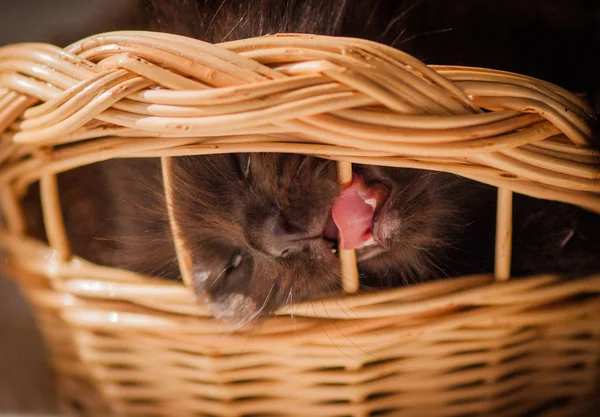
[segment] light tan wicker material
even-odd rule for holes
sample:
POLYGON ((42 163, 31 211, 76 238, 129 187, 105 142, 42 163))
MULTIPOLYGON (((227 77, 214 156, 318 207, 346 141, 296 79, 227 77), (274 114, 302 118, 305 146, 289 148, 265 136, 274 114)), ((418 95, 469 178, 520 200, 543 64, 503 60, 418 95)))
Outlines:
MULTIPOLYGON (((213 45, 177 36, 145 32, 113 32, 85 39, 65 49, 43 44, 22 44, 0 48, 0 199, 3 222, 0 243, 7 254, 6 269, 18 280, 32 302, 51 351, 63 403, 70 414, 85 416, 371 416, 517 416, 539 408, 558 398, 565 400, 537 415, 572 416, 589 405, 600 378, 600 275, 565 281, 549 275, 510 281, 512 192, 572 203, 600 214, 600 187, 592 161, 599 155, 587 147, 591 110, 581 98, 555 85, 526 76, 487 69, 425 65, 399 50, 363 40, 304 35, 271 36, 213 45), (338 160, 341 184, 351 181, 351 162, 444 171, 499 187, 495 277, 473 276, 284 307, 273 318, 242 330, 220 322, 182 285, 96 265, 72 256, 61 213, 55 174, 109 158, 162 157, 167 199, 171 200, 168 163, 171 157, 230 152, 294 152, 338 160), (39 180, 49 246, 26 236, 20 199, 29 186, 39 180)), ((341 252, 346 292, 358 289, 352 252, 341 252)), ((189 284, 189 258, 184 246, 176 239, 183 280, 189 284)), ((171 225, 177 237, 177 221, 171 213, 171 225)))
MULTIPOLYGON (((356 256, 354 250, 342 249, 340 246, 339 253, 340 265, 343 291, 348 294, 357 292, 359 289, 359 284, 358 271, 356 265, 356 256)), ((353 175, 352 170, 352 164, 345 161, 338 161, 338 178, 342 187, 347 187, 351 184, 353 175)))

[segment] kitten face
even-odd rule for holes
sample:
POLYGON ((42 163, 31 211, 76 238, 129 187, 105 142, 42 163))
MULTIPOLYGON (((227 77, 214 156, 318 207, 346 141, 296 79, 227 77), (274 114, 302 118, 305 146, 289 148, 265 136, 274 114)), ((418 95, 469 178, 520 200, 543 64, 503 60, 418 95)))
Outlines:
MULTIPOLYGON (((186 248, 192 253, 194 286, 197 293, 204 296, 217 317, 242 324, 287 303, 312 300, 340 290, 339 261, 335 252, 335 227, 332 235, 332 206, 340 193, 335 162, 298 155, 274 154, 237 154, 196 157, 173 158, 172 170, 174 191, 174 210, 186 248)), ((432 172, 375 167, 357 166, 355 174, 369 187, 385 187, 387 198, 376 211, 372 225, 373 245, 358 249, 359 269, 367 282, 381 287, 404 281, 417 281, 434 278, 441 275, 430 259, 451 242, 448 222, 454 209, 454 199, 445 198, 444 194, 457 182, 456 177, 432 172)))
MULTIPOLYGON (((213 42, 220 42, 272 33, 313 33, 366 38, 397 47, 426 62, 494 68, 523 73, 545 79, 576 91, 588 90, 598 65, 588 52, 594 50, 593 16, 588 7, 566 0, 543 8, 534 0, 481 8, 479 1, 359 1, 327 2, 315 0, 292 1, 270 0, 252 3, 252 7, 241 7, 239 2, 146 0, 154 29, 182 34, 213 42), (557 63, 552 50, 558 48, 571 56, 557 63)), ((318 160, 312 160, 298 173, 303 158, 277 155, 252 157, 248 176, 245 155, 184 158, 174 164, 177 191, 176 212, 183 225, 184 239, 193 252, 197 292, 206 294, 210 304, 226 318, 244 320, 286 302, 313 299, 339 287, 338 260, 332 251, 331 207, 341 199, 331 164, 317 174, 318 160)), ((480 188, 449 175, 419 171, 354 166, 362 190, 384 185, 386 194, 373 213, 371 225, 363 216, 361 233, 354 233, 354 242, 367 242, 371 235, 375 244, 357 250, 362 285, 387 286, 446 276, 491 271, 493 253, 495 189, 480 188)), ((537 254, 545 271, 553 271, 554 259, 537 254)), ((513 271, 519 271, 518 255, 524 251, 515 249, 513 271)), ((515 225, 520 224, 515 210, 515 225)), ((527 236, 541 237, 532 231, 527 236)))
POLYGON ((335 175, 335 164, 327 161, 290 155, 240 154, 177 158, 173 162, 173 185, 176 192, 174 202, 175 215, 182 231, 185 245, 192 252, 194 285, 197 292, 206 295, 210 305, 219 317, 242 322, 249 320, 262 312, 267 313, 283 303, 305 300, 334 291, 339 287, 337 257, 331 253, 330 244, 321 238, 333 200, 338 191, 335 175))

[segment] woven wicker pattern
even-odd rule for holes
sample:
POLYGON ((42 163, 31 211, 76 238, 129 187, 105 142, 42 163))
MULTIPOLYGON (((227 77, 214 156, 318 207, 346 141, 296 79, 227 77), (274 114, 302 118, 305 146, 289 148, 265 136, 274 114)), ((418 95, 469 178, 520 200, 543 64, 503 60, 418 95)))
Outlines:
MULTIPOLYGON (((600 189, 592 163, 595 153, 587 147, 591 111, 583 100, 557 86, 522 75, 477 68, 427 66, 398 50, 362 40, 300 35, 272 36, 214 45, 166 34, 119 32, 88 38, 63 50, 49 45, 29 44, 0 47, 0 179, 3 226, 0 243, 9 255, 7 266, 29 295, 53 354, 64 403, 73 415, 240 416, 356 416, 379 415, 411 416, 518 415, 538 410, 541 416, 571 416, 587 406, 600 375, 600 275, 566 282, 550 276, 503 282, 488 275, 463 278, 282 308, 276 317, 239 332, 212 318, 184 286, 95 265, 71 256, 61 216, 55 174, 86 164, 119 157, 162 157, 164 167, 172 156, 233 152, 297 152, 339 160, 342 184, 352 162, 447 171, 499 187, 496 278, 509 278, 512 192, 573 203, 600 214, 600 189), (27 187, 40 180, 44 218, 50 247, 26 237, 20 199, 27 187), (538 409, 557 399, 564 400, 550 410, 538 409)), ((187 271, 185 247, 178 247, 183 278, 187 271)), ((342 265, 352 275, 352 253, 342 265)))

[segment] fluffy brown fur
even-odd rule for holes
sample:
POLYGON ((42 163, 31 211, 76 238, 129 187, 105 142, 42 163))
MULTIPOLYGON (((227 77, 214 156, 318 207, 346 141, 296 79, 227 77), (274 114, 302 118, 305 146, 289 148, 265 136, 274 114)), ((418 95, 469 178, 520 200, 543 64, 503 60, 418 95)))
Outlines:
MULTIPOLYGON (((285 303, 314 299, 340 289, 336 255, 331 253, 331 243, 320 237, 338 191, 334 165, 322 160, 294 155, 241 154, 178 158, 174 162, 175 212, 183 231, 183 238, 193 255, 196 292, 205 296, 216 315, 242 324, 285 303), (285 256, 273 256, 282 230, 295 236, 293 251, 285 256)), ((594 72, 598 67, 592 9, 585 2, 485 1, 391 1, 253 0, 245 2, 230 0, 167 1, 151 0, 145 2, 151 28, 182 34, 215 42, 278 32, 304 32, 363 37, 397 46, 428 62, 489 67, 523 72, 593 95, 597 88, 594 72)), ((385 287, 471 273, 492 271, 495 191, 451 175, 422 171, 356 166, 366 180, 385 184, 390 192, 385 208, 388 217, 381 232, 383 252, 359 262, 363 285, 385 287)), ((179 277, 166 213, 158 160, 121 160, 105 162, 64 174, 60 178, 67 227, 77 253, 93 261, 174 279, 179 277)), ((517 196, 515 215, 515 254, 512 267, 515 275, 550 272, 576 275, 600 270, 600 223, 597 216, 567 205, 517 196)))

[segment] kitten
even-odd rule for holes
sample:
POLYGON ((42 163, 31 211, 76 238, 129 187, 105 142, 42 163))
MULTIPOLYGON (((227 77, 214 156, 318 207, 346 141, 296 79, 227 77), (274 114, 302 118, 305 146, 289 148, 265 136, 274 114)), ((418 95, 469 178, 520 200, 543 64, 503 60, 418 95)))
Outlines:
MULTIPOLYGON (((316 158, 283 154, 238 154, 174 158, 172 166, 175 214, 182 231, 182 238, 192 253, 194 289, 205 298, 217 317, 242 324, 287 303, 309 300, 340 291, 336 236, 341 231, 343 245, 356 248, 362 285, 379 288, 492 270, 496 190, 446 173, 355 165, 353 186, 340 194, 334 163, 316 158), (348 226, 349 211, 357 212, 358 224, 348 226)), ((585 10, 565 1, 542 6, 537 2, 498 2, 406 1, 395 2, 350 0, 341 2, 258 0, 240 3, 235 1, 150 1, 146 2, 153 28, 216 42, 279 32, 303 32, 361 37, 395 45, 430 63, 483 66, 522 72, 578 90, 594 90, 585 80, 593 80, 595 58, 580 40, 586 39, 585 10), (555 61, 548 46, 570 45, 561 61, 555 61)), ((159 160, 113 160, 76 170, 59 176, 67 229, 76 253, 95 262, 174 279, 179 276, 162 190, 159 160)), ((600 270, 600 222, 598 216, 568 205, 515 196, 514 276, 546 272, 579 275, 600 270)))

